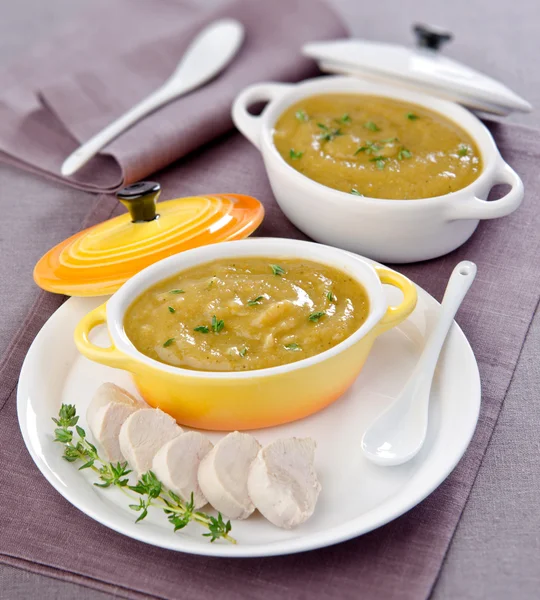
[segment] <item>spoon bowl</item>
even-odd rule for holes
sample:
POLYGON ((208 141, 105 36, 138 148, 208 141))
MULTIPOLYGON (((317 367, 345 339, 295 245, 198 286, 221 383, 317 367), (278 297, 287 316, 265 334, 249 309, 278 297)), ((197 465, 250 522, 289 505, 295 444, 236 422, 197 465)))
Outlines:
POLYGON ((386 411, 381 414, 367 429, 362 439, 361 445, 364 455, 373 463, 383 466, 400 465, 412 459, 422 449, 427 433, 430 392, 437 361, 450 328, 454 322, 454 317, 476 275, 477 269, 476 265, 469 261, 462 261, 453 270, 444 295, 438 320, 429 338, 418 362, 402 391, 386 411))

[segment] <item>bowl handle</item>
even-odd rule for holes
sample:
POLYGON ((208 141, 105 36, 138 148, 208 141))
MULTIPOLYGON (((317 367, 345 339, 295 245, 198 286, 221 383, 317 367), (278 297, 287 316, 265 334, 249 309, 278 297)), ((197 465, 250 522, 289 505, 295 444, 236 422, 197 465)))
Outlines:
POLYGON ((118 350, 113 344, 106 348, 97 346, 89 341, 89 333, 97 326, 107 322, 106 313, 106 302, 83 317, 76 327, 74 334, 74 341, 79 352, 89 359, 96 362, 109 366, 129 370, 128 365, 132 362, 130 358, 118 350))
POLYGON ((394 271, 381 267, 376 266, 375 269, 382 284, 387 284, 395 286, 403 292, 403 301, 397 306, 392 306, 388 307, 386 313, 375 327, 374 330, 377 335, 396 326, 410 315, 416 306, 417 300, 417 293, 415 285, 406 277, 394 271))
POLYGON ((247 109, 251 105, 257 102, 265 101, 270 102, 282 96, 293 87, 292 84, 270 83, 263 83, 250 86, 241 92, 233 102, 232 111, 233 122, 243 135, 258 148, 260 147, 261 116, 255 116, 249 113, 247 109))
POLYGON ((447 215, 450 220, 463 219, 492 219, 507 216, 516 210, 520 205, 523 199, 524 193, 524 189, 523 182, 514 170, 504 161, 500 162, 495 174, 493 185, 500 184, 508 184, 512 187, 507 194, 498 200, 492 201, 483 200, 476 197, 466 199, 462 202, 457 202, 449 206, 447 215))

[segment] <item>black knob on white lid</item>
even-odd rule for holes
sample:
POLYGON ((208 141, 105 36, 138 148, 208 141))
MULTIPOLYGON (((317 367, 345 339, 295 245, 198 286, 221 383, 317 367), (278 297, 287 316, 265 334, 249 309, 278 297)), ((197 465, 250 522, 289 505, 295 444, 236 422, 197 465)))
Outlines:
POLYGON ((421 48, 427 48, 433 50, 438 50, 443 44, 452 40, 453 36, 451 32, 435 26, 430 26, 422 24, 415 24, 413 28, 417 41, 417 46, 421 48))

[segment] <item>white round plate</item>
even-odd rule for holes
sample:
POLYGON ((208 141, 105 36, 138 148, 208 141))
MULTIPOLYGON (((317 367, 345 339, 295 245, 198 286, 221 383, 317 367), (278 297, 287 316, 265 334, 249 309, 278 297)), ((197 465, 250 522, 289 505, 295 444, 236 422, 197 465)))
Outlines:
MULTIPOLYGON (((439 303, 419 287, 419 304, 409 319, 377 340, 361 375, 349 391, 330 407, 306 419, 286 425, 252 432, 262 444, 287 436, 310 436, 317 441, 316 468, 323 488, 313 518, 291 532, 276 528, 257 513, 246 520, 233 522, 232 534, 239 542, 235 545, 222 541, 211 543, 200 534, 206 531, 194 523, 175 535, 163 512, 151 508, 150 516, 139 524, 134 523, 137 514, 127 508, 128 500, 118 489, 100 489, 92 485, 93 475, 89 470, 78 471, 75 465, 62 460, 62 447, 53 441, 53 416, 57 415, 61 403, 75 404, 83 427, 88 430, 85 417, 86 408, 96 388, 103 382, 112 381, 133 391, 134 387, 127 373, 90 362, 78 353, 73 342, 73 331, 78 321, 106 298, 71 298, 53 314, 34 340, 22 368, 18 389, 18 415, 23 438, 35 463, 54 488, 76 507, 102 524, 132 538, 165 548, 195 554, 234 557, 270 556, 299 552, 331 545, 366 533, 398 517, 416 505, 440 485, 464 454, 474 432, 480 408, 480 379, 475 357, 465 336, 457 324, 453 325, 440 360, 432 389, 428 436, 423 450, 409 463, 395 467, 377 467, 363 457, 360 444, 365 428, 398 394, 417 360, 440 309, 439 303)), ((103 329, 96 332, 95 342, 107 345, 107 332, 103 329)), ((386 285, 390 301, 399 302, 399 292, 386 285)), ((210 439, 215 443, 223 434, 209 433, 210 439)))

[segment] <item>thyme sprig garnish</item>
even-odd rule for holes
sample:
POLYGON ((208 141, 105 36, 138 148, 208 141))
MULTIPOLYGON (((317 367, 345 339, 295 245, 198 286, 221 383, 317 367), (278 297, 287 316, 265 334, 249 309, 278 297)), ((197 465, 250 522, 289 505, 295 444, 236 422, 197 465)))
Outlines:
POLYGON ((213 315, 211 323, 212 330, 216 333, 219 333, 224 328, 225 324, 223 320, 219 319, 218 319, 216 315, 213 315))
POLYGON ((385 161, 389 160, 389 157, 381 156, 376 156, 372 158, 371 157, 370 162, 375 162, 377 169, 382 170, 385 168, 385 161))
POLYGON ((318 138, 322 141, 332 141, 335 137, 343 135, 341 128, 334 129, 330 129, 329 127, 322 123, 317 123, 317 126, 323 131, 318 138))
POLYGON ((334 120, 336 121, 336 122, 344 124, 347 124, 352 122, 352 119, 348 113, 344 113, 340 118, 334 120))
POLYGON ((210 328, 206 325, 201 325, 194 328, 194 331, 199 333, 208 334, 211 330, 215 333, 219 333, 224 329, 225 323, 223 319, 218 319, 216 315, 212 316, 210 328))
POLYGON ((367 129, 373 132, 376 132, 382 130, 372 121, 368 121, 362 126, 367 129))
POLYGON ((412 153, 407 149, 406 148, 402 148, 398 153, 398 160, 402 160, 407 159, 412 157, 412 153))
POLYGON ((354 154, 355 156, 361 152, 366 152, 367 154, 371 154, 380 150, 381 150, 381 146, 379 145, 375 142, 370 141, 366 141, 365 145, 362 146, 357 149, 354 154))
POLYGON ((194 509, 193 493, 189 502, 183 500, 172 491, 165 488, 152 471, 143 474, 134 485, 129 485, 129 477, 130 471, 127 462, 114 464, 101 458, 95 446, 87 440, 85 430, 77 424, 79 419, 74 405, 62 404, 58 417, 52 419, 56 425, 54 441, 61 443, 64 447, 63 459, 72 463, 79 461, 84 462, 78 470, 91 469, 98 477, 100 481, 93 484, 100 488, 119 487, 132 501, 128 508, 140 513, 135 522, 141 522, 148 514, 149 508, 153 506, 161 509, 165 513, 175 532, 183 528, 193 521, 206 528, 208 532, 201 535, 210 538, 210 543, 222 538, 231 543, 237 543, 230 535, 231 527, 230 521, 225 522, 221 514, 215 517, 194 509), (138 496, 133 496, 130 491, 138 496))
POLYGON ((284 348, 287 350, 294 351, 300 351, 302 350, 301 346, 296 343, 290 343, 285 345, 284 344, 284 348))
POLYGON ((272 264, 268 265, 270 266, 274 275, 279 276, 286 274, 286 271, 280 266, 276 264, 272 264))
POLYGON ((373 141, 366 140, 365 145, 361 146, 354 152, 354 156, 358 155, 361 152, 365 152, 366 154, 370 154, 378 152, 382 149, 383 145, 392 144, 400 140, 396 137, 392 138, 389 138, 373 141))

